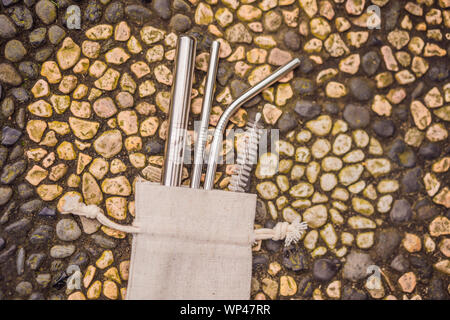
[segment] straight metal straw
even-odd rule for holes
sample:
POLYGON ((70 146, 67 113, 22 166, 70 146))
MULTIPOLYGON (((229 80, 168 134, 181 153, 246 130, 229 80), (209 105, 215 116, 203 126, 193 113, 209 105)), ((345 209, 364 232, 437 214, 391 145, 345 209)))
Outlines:
POLYGON ((232 103, 229 106, 224 112, 220 118, 214 132, 214 135, 209 154, 207 170, 205 178, 204 187, 205 190, 210 190, 213 188, 215 176, 223 134, 227 123, 240 106, 261 92, 261 91, 270 86, 296 67, 300 65, 301 61, 297 57, 279 68, 273 73, 246 91, 232 103))
POLYGON ((198 189, 200 185, 204 156, 204 151, 206 143, 208 131, 208 127, 211 109, 213 101, 216 77, 218 65, 219 57, 220 42, 216 40, 212 44, 210 53, 210 57, 206 80, 204 98, 203 96, 202 110, 200 127, 198 131, 198 137, 195 145, 194 158, 194 162, 192 168, 191 182, 190 187, 198 189))
POLYGON ((161 184, 167 186, 180 186, 181 184, 186 134, 190 107, 195 58, 196 46, 196 39, 190 36, 181 36, 178 41, 175 61, 174 74, 169 112, 169 123, 168 134, 165 146, 165 159, 161 184))

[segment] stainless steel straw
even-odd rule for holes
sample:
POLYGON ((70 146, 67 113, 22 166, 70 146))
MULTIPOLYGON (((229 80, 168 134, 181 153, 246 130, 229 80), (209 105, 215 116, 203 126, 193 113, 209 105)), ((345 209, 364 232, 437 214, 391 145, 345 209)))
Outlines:
POLYGON ((174 75, 169 112, 169 123, 168 134, 165 146, 165 159, 162 180, 162 185, 169 186, 181 186, 183 164, 185 143, 187 126, 190 107, 195 57, 196 47, 196 39, 190 36, 181 36, 178 40, 175 62, 174 75))
POLYGON ((205 178, 204 187, 205 190, 210 190, 213 188, 215 175, 219 156, 223 134, 227 123, 240 106, 261 92, 261 91, 270 86, 296 67, 300 65, 301 61, 297 57, 279 68, 273 73, 246 91, 232 103, 229 106, 224 112, 220 118, 216 127, 210 149, 207 170, 205 178))
POLYGON ((208 131, 208 127, 212 103, 213 101, 216 77, 218 65, 219 57, 220 42, 216 40, 212 44, 210 53, 210 57, 206 80, 205 89, 202 106, 201 121, 194 153, 194 162, 192 168, 191 182, 190 187, 198 189, 200 185, 204 156, 204 152, 208 131))

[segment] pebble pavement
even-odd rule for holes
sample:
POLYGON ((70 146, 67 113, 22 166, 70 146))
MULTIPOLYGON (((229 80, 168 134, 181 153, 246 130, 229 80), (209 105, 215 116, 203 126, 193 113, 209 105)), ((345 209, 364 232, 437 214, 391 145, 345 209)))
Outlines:
MULTIPOLYGON (((134 182, 141 179, 158 182, 161 176, 175 48, 178 35, 188 33, 198 38, 195 79, 192 97, 191 119, 199 120, 211 41, 220 38, 221 45, 216 94, 209 124, 214 127, 225 107, 236 97, 290 59, 300 57, 301 66, 242 107, 231 120, 231 126, 241 128, 260 110, 265 129, 279 129, 280 139, 270 151, 260 156, 248 190, 258 195, 255 227, 273 227, 277 221, 307 221, 308 229, 298 243, 285 248, 281 241, 266 240, 253 247, 252 299, 366 299, 405 300, 450 298, 450 211, 448 122, 450 118, 450 0, 205 0, 154 0, 150 2, 110 0, 71 1, 67 0, 0 0, 0 299, 125 299, 132 236, 105 227, 93 220, 59 213, 67 195, 77 195, 87 204, 99 205, 114 222, 131 225, 134 214, 134 182), (382 15, 379 22, 371 12, 378 8, 382 15)), ((226 189, 234 166, 220 165, 216 179, 217 188, 226 189)), ((184 168, 184 183, 189 184, 189 167, 184 168)))

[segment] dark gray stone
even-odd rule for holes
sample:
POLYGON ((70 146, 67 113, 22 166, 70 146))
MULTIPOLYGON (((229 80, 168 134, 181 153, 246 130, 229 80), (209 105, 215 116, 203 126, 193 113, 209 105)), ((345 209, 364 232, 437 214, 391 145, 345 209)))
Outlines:
POLYGON ((408 260, 404 255, 400 254, 393 259, 390 265, 391 267, 392 268, 397 271, 402 273, 406 272, 409 268, 410 265, 408 260))
POLYGON ((17 251, 16 263, 16 267, 17 275, 19 276, 23 274, 24 273, 25 259, 25 249, 23 248, 19 248, 17 251))
POLYGON ((149 142, 145 144, 143 150, 144 148, 145 153, 149 155, 156 155, 160 154, 163 150, 163 147, 159 142, 155 141, 149 141, 149 142))
POLYGON ((13 62, 18 62, 22 60, 26 54, 27 52, 25 48, 21 42, 17 40, 13 39, 15 40, 10 40, 6 45, 4 50, 5 58, 13 62))
POLYGON ((335 103, 330 101, 326 101, 323 105, 323 109, 327 112, 333 115, 337 115, 338 114, 340 110, 339 106, 335 103))
POLYGON ((367 300, 367 294, 361 290, 355 289, 349 286, 344 286, 342 290, 342 300, 367 300))
POLYGON ((252 261, 252 267, 254 271, 257 271, 264 270, 267 268, 269 261, 269 259, 267 255, 263 254, 257 254, 259 255, 254 255, 252 261))
POLYGON ((38 245, 47 243, 50 238, 52 234, 53 229, 49 226, 45 225, 40 225, 33 231, 32 232, 30 236, 30 242, 33 244, 38 245))
POLYGON ((2 168, 5 163, 6 159, 7 161, 8 153, 8 149, 5 147, 0 145, 0 169, 2 168))
POLYGON ((84 12, 84 19, 92 23, 98 22, 101 18, 102 14, 102 8, 100 4, 95 1, 90 1, 84 12))
POLYGON ((296 102, 294 110, 302 119, 306 120, 310 120, 318 116, 321 112, 321 108, 319 105, 312 101, 308 100, 300 100, 296 102))
POLYGON ((427 73, 428 78, 434 81, 441 82, 441 81, 445 81, 449 76, 450 71, 449 70, 449 64, 444 60, 438 60, 433 62, 433 64, 430 68, 427 73))
POLYGON ((292 83, 293 91, 301 95, 310 95, 314 93, 316 89, 316 87, 313 81, 309 79, 305 78, 295 78, 292 83))
POLYGON ((153 10, 161 19, 166 20, 170 18, 171 16, 170 4, 170 0, 153 0, 152 3, 152 8, 153 10))
POLYGON ((32 285, 30 282, 26 281, 22 281, 18 283, 15 289, 16 293, 20 296, 22 297, 26 297, 30 295, 33 289, 32 285))
POLYGON ((45 298, 43 294, 39 292, 34 292, 29 296, 29 300, 45 300, 45 298))
POLYGON ((2 13, 0 16, 0 38, 8 39, 13 37, 17 34, 17 29, 12 20, 2 13))
POLYGON ((410 221, 412 217, 412 211, 410 203, 405 199, 397 199, 399 200, 395 200, 392 208, 390 212, 390 218, 392 222, 400 224, 403 223, 410 221))
POLYGON ((18 27, 28 30, 33 26, 33 18, 32 14, 30 10, 24 6, 16 6, 7 10, 9 17, 10 17, 18 27))
POLYGON ((29 34, 29 41, 31 45, 36 46, 40 46, 45 40, 47 29, 43 27, 35 29, 29 34))
POLYGON ((420 255, 410 255, 409 260, 410 264, 416 269, 415 272, 418 278, 422 280, 423 281, 427 279, 432 278, 431 277, 433 273, 433 268, 432 264, 428 261, 428 257, 420 255))
POLYGON ((370 51, 365 54, 364 55, 361 60, 361 64, 362 68, 366 74, 370 76, 374 75, 377 71, 379 67, 381 60, 377 52, 375 51, 370 51))
POLYGON ((416 162, 416 157, 411 147, 407 146, 405 142, 400 139, 396 139, 392 144, 388 146, 386 152, 389 159, 402 166, 407 168, 411 168, 415 166, 416 162))
POLYGON ((7 186, 6 186, 4 187, 0 187, 0 206, 1 206, 7 203, 10 199, 13 193, 13 189, 7 186))
POLYGON ((21 183, 18 187, 18 193, 20 198, 24 200, 30 198, 34 193, 34 189, 29 185, 25 183, 21 183))
POLYGON ((415 193, 419 192, 422 187, 421 179, 422 171, 420 167, 416 167, 416 168, 406 171, 401 181, 402 189, 404 193, 410 193, 414 192, 415 193))
POLYGON ((26 265, 32 270, 38 270, 38 269, 42 264, 44 261, 46 257, 47 256, 43 253, 33 253, 35 254, 31 254, 26 261, 26 265))
POLYGON ((51 43, 55 45, 59 44, 64 38, 66 34, 65 30, 59 26, 57 25, 53 25, 49 28, 48 33, 48 38, 50 42, 51 43))
POLYGON ((421 96, 424 88, 425 88, 425 85, 423 81, 420 81, 416 86, 414 90, 412 91, 411 95, 411 99, 416 99, 416 98, 421 96))
POLYGON ((6 249, 2 252, 0 254, 0 264, 2 264, 9 260, 16 251, 17 247, 16 245, 11 245, 10 247, 6 249))
POLYGON ((6 146, 10 146, 15 144, 18 140, 22 134, 19 130, 5 126, 2 130, 2 139, 1 143, 6 146))
POLYGON ((56 210, 53 208, 44 207, 38 214, 39 216, 52 217, 56 216, 56 210))
POLYGON ((82 267, 86 266, 89 262, 89 255, 84 251, 79 251, 81 252, 77 252, 70 260, 69 265, 76 265, 82 267))
POLYGON ((265 204, 262 200, 258 199, 257 200, 256 204, 255 221, 257 223, 263 223, 266 217, 267 213, 267 209, 265 204))
POLYGON ((2 101, 1 106, 1 113, 3 117, 7 118, 13 115, 14 111, 14 100, 11 98, 13 97, 7 97, 2 101))
POLYGON ((147 8, 143 6, 139 5, 129 5, 125 7, 125 13, 128 18, 139 24, 142 24, 152 18, 152 12, 147 8))
POLYGON ((20 206, 19 211, 25 214, 33 214, 37 212, 42 208, 43 204, 43 202, 39 199, 35 199, 24 203, 20 206))
POLYGON ((20 145, 15 145, 11 151, 9 157, 9 161, 13 161, 19 158, 19 157, 23 157, 24 153, 24 150, 22 146, 20 145))
POLYGON ((280 133, 286 133, 291 130, 295 129, 298 125, 298 121, 295 114, 288 112, 284 112, 279 119, 277 123, 277 126, 280 131, 280 133))
POLYGON ((376 237, 376 243, 372 251, 373 258, 376 260, 387 261, 399 246, 402 238, 401 234, 396 229, 392 228, 387 228, 389 229, 384 229, 377 232, 376 237))
POLYGON ((431 142, 427 142, 427 143, 422 144, 418 152, 419 157, 426 160, 431 160, 435 159, 439 157, 441 153, 441 148, 439 144, 431 142))
POLYGON ((107 6, 105 10, 105 19, 110 23, 116 23, 123 19, 124 13, 124 8, 122 3, 118 1, 114 1, 107 6))
POLYGON ((43 62, 47 60, 52 54, 53 52, 53 48, 48 46, 40 49, 35 52, 34 59, 39 62, 43 62))
POLYGON ((372 128, 378 136, 385 138, 391 137, 394 135, 395 131, 395 123, 391 120, 376 120, 376 121, 372 123, 372 128))
POLYGON ((390 31, 394 29, 397 23, 398 18, 401 11, 401 3, 397 1, 390 1, 391 5, 386 9, 388 10, 383 10, 384 16, 381 17, 382 21, 383 21, 382 26, 383 24, 386 31, 390 31))
POLYGON ((76 249, 74 245, 54 245, 50 250, 50 255, 52 258, 59 259, 63 259, 68 257, 72 255, 76 249))
POLYGON ((22 78, 17 71, 11 64, 7 63, 0 63, 0 82, 2 82, 13 86, 17 86, 21 84, 23 80, 22 78))
POLYGON ((369 110, 365 107, 352 104, 347 104, 349 105, 346 105, 343 112, 343 116, 345 120, 349 123, 350 127, 354 129, 365 128, 370 122, 370 115, 369 110))
POLYGON ((430 294, 429 298, 433 300, 446 300, 450 299, 449 294, 448 294, 445 286, 449 284, 443 281, 443 279, 437 277, 433 277, 430 283, 429 290, 430 294))
POLYGON ((362 279, 368 276, 367 270, 369 266, 373 264, 373 262, 369 254, 360 251, 352 250, 347 256, 346 261, 343 267, 342 272, 342 278, 352 281, 357 281, 362 279))
POLYGON ((180 32, 185 32, 191 28, 191 23, 192 25, 190 18, 185 15, 178 13, 173 16, 170 21, 170 25, 175 31, 180 32))
POLYGON ((287 48, 288 48, 291 50, 296 51, 300 49, 301 43, 300 35, 296 31, 292 30, 288 30, 284 35, 283 41, 287 48))
POLYGON ((10 90, 11 95, 19 102, 22 103, 27 102, 30 98, 28 91, 21 87, 17 87, 10 90))
POLYGON ((0 251, 4 249, 5 245, 6 242, 5 242, 4 238, 0 237, 0 251))
POLYGON ((117 245, 115 241, 111 239, 104 236, 97 234, 95 234, 91 236, 91 237, 97 245, 105 249, 112 249, 116 247, 117 245))
POLYGON ((308 298, 312 296, 313 290, 312 276, 310 275, 305 275, 305 276, 301 278, 298 282, 298 289, 297 293, 301 296, 305 298, 308 298))
POLYGON ((283 247, 283 255, 282 264, 288 269, 293 271, 297 271, 304 270, 309 268, 309 263, 305 252, 300 248, 297 246, 291 245, 287 247, 283 247))
POLYGON ((38 77, 39 73, 39 67, 35 62, 29 61, 24 61, 20 63, 18 67, 20 73, 25 77, 31 79, 35 79, 38 77))
POLYGON ((414 218, 420 220, 429 220, 433 218, 439 214, 439 212, 438 208, 434 205, 427 199, 426 199, 416 203, 414 213, 414 218))
POLYGON ((23 129, 25 126, 25 108, 20 108, 16 113, 15 119, 17 126, 21 129, 23 129))
POLYGON ((9 164, 4 167, 0 178, 0 182, 4 184, 9 184, 11 183, 26 170, 27 164, 25 160, 20 160, 12 164, 9 164))
POLYGON ((41 20, 44 24, 50 24, 55 21, 57 16, 57 12, 55 4, 48 0, 41 0, 36 4, 35 9, 37 15, 41 20))
POLYGON ((329 259, 319 259, 314 262, 313 269, 313 276, 316 280, 325 282, 329 281, 336 275, 338 271, 340 266, 339 261, 333 261, 329 259))
POLYGON ((222 66, 219 65, 218 68, 216 77, 218 82, 221 86, 226 86, 230 77, 233 75, 233 70, 230 68, 226 68, 222 66))
POLYGON ((5 227, 4 231, 8 233, 10 232, 13 233, 25 232, 29 230, 31 227, 31 220, 26 218, 22 218, 22 219, 10 224, 6 227, 5 227))
POLYGON ((369 100, 374 97, 373 96, 374 94, 373 83, 368 79, 360 77, 355 77, 351 79, 350 79, 347 84, 349 89, 350 94, 356 99, 360 101, 365 101, 369 100))
POLYGON ((308 74, 312 72, 314 70, 315 66, 315 62, 307 56, 302 56, 301 59, 301 63, 299 67, 295 69, 296 71, 301 73, 302 74, 308 74))
POLYGON ((3 214, 0 219, 0 225, 2 225, 9 221, 9 219, 10 215, 15 213, 16 206, 16 202, 14 201, 10 201, 3 212, 3 214))
POLYGON ((77 239, 81 236, 81 230, 77 224, 73 219, 62 219, 57 223, 56 228, 56 233, 58 238, 64 241, 73 241, 77 239))
POLYGON ((2 0, 2 4, 6 7, 7 7, 18 2, 20 0, 2 0))
POLYGON ((190 7, 188 3, 183 0, 174 0, 173 2, 173 6, 174 10, 184 12, 186 13, 190 11, 190 7))

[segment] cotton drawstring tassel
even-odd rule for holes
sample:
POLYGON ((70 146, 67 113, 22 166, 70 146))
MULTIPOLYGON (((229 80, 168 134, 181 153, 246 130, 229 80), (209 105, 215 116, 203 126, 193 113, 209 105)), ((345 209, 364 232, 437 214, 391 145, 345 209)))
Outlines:
POLYGON ((75 196, 67 196, 61 208, 64 215, 69 213, 80 216, 83 216, 90 219, 96 219, 103 225, 113 229, 127 233, 139 233, 139 228, 132 226, 127 226, 118 224, 110 220, 104 215, 103 210, 99 207, 95 205, 87 205, 80 201, 80 198, 75 196))
POLYGON ((300 240, 304 232, 307 228, 307 222, 301 222, 298 218, 291 223, 285 222, 278 222, 273 229, 263 228, 254 230, 254 241, 271 239, 275 241, 285 239, 285 246, 289 246, 291 243, 295 243, 300 240))

